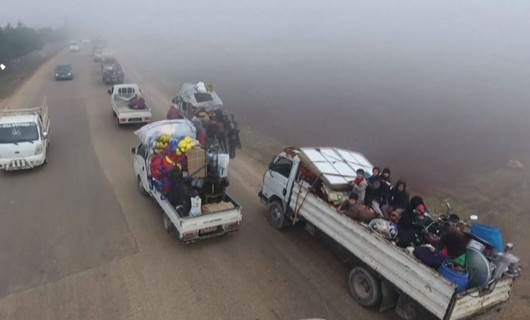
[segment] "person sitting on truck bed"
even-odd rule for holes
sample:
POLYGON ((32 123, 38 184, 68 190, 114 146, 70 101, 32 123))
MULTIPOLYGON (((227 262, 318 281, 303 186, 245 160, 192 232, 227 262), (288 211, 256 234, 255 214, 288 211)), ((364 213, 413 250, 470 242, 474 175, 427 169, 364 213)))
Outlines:
POLYGON ((404 247, 420 245, 419 240, 420 242, 421 227, 417 223, 422 216, 428 213, 426 206, 423 200, 420 196, 415 196, 411 198, 410 203, 407 209, 403 212, 398 225, 398 237, 399 239, 397 243, 399 247, 404 247))
POLYGON ((367 206, 371 206, 372 202, 378 198, 377 194, 380 187, 380 168, 376 166, 372 168, 372 174, 367 180, 367 187, 364 202, 367 206))
POLYGON ((338 211, 343 214, 354 220, 367 223, 377 216, 372 209, 367 207, 359 202, 359 196, 356 192, 351 192, 347 200, 346 200, 339 206, 338 211))
POLYGON ((394 209, 405 209, 408 207, 410 199, 409 193, 406 190, 407 185, 405 181, 399 179, 395 186, 390 192, 389 205, 394 209))
POLYGON ((135 94, 131 99, 128 104, 129 108, 134 109, 144 109, 146 108, 146 104, 144 99, 141 95, 135 94))
POLYGON ((368 184, 364 176, 364 170, 360 168, 356 170, 356 177, 353 181, 352 183, 352 187, 353 191, 357 193, 359 196, 359 202, 364 203, 367 186, 368 184))

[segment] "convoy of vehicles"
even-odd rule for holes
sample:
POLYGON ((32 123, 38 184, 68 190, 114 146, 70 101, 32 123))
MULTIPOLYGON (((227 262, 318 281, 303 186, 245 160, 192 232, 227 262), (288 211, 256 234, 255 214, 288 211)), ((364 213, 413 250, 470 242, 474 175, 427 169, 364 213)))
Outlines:
POLYGON ((359 262, 351 271, 348 281, 350 291, 355 300, 364 306, 386 308, 395 306, 398 314, 406 319, 426 319, 419 314, 433 315, 439 319, 464 319, 496 309, 509 299, 514 278, 505 275, 484 288, 472 288, 459 293, 456 285, 443 277, 435 270, 426 266, 406 251, 373 231, 365 224, 357 222, 338 212, 336 208, 317 195, 314 190, 317 181, 340 182, 354 178, 356 170, 360 168, 371 173, 372 164, 361 154, 341 149, 331 148, 288 148, 275 157, 264 175, 259 197, 268 206, 268 220, 273 227, 279 229, 298 223, 305 223, 306 229, 312 233, 319 231, 335 241, 353 255, 359 262), (311 182, 302 179, 304 168, 314 169, 318 178, 311 182))
POLYGON ((35 168, 46 163, 47 148, 49 143, 49 138, 50 122, 48 116, 47 106, 45 104, 39 108, 21 109, 8 109, 0 110, 0 170, 10 171, 35 168))
POLYGON ((74 76, 73 75, 72 66, 69 64, 61 64, 63 65, 58 65, 55 69, 55 79, 58 80, 72 80, 74 76))
POLYGON ((143 99, 143 95, 137 84, 120 84, 112 86, 108 91, 111 97, 111 104, 114 116, 118 125, 149 123, 152 119, 152 115, 151 108, 145 105, 135 108, 133 105, 136 99, 143 99))
MULTIPOLYGON (((462 292, 457 292, 457 286, 390 241, 369 229, 367 225, 353 220, 337 212, 335 208, 316 194, 311 183, 301 179, 301 166, 307 166, 318 172, 319 179, 330 181, 350 178, 358 167, 370 172, 373 166, 362 154, 332 147, 326 148, 287 148, 273 159, 264 176, 259 196, 267 206, 269 223, 277 230, 300 223, 311 233, 320 232, 332 239, 355 257, 358 263, 351 271, 347 284, 354 299, 364 306, 385 309, 395 307, 398 314, 405 319, 422 318, 424 313, 439 319, 452 320, 466 319, 498 308, 509 299, 514 278, 504 275, 484 288, 472 288, 462 292)), ((235 156, 235 148, 240 147, 239 132, 236 122, 222 110, 223 103, 212 87, 199 83, 184 83, 173 100, 166 120, 150 123, 135 132, 141 142, 132 150, 134 172, 140 193, 154 199, 163 212, 163 223, 166 231, 185 243, 239 231, 242 220, 242 207, 224 191, 228 185, 227 171, 229 158, 235 156), (209 120, 233 130, 223 141, 199 143, 199 131, 209 124, 209 120)), ((8 109, 0 111, 0 170, 30 169, 46 163, 50 124, 46 104, 41 107, 29 109, 8 109)), ((94 60, 102 62, 102 75, 104 84, 114 84, 108 91, 111 97, 111 106, 118 125, 148 123, 153 119, 151 109, 145 105, 142 92, 137 84, 123 84, 123 72, 117 60, 104 55, 104 41, 94 40, 94 60)), ((55 79, 73 79, 72 65, 64 64, 55 68, 55 79)), ((80 50, 77 42, 71 41, 69 49, 74 52, 80 50)))
MULTIPOLYGON (((201 239, 222 235, 239 230, 242 219, 241 206, 223 190, 227 183, 227 176, 218 174, 218 164, 215 160, 220 159, 217 152, 205 149, 197 143, 189 150, 181 153, 187 158, 179 165, 173 166, 171 170, 177 170, 181 172, 181 177, 177 178, 171 173, 166 179, 152 171, 158 171, 158 167, 154 166, 155 159, 163 159, 175 154, 170 142, 164 151, 156 150, 157 138, 164 135, 170 136, 177 141, 185 137, 196 139, 196 131, 193 124, 187 120, 165 120, 151 123, 136 132, 141 141, 137 147, 132 149, 134 157, 134 171, 137 178, 138 187, 142 194, 146 194, 155 199, 162 210, 164 227, 168 233, 174 234, 176 238, 188 243, 201 239), (178 184, 180 194, 197 194, 190 198, 191 205, 186 206, 187 200, 180 203, 170 203, 174 197, 168 194, 172 191, 174 183, 178 184), (169 185, 164 192, 165 183, 169 185)), ((176 162, 183 158, 177 156, 176 162)))

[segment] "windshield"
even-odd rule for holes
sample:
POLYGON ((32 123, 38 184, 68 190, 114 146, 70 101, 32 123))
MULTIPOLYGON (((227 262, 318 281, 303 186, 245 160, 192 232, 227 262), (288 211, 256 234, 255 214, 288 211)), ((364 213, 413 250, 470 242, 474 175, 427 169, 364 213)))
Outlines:
POLYGON ((59 65, 56 69, 57 72, 70 72, 71 70, 71 66, 69 65, 59 65))
POLYGON ((39 136, 37 127, 35 123, 29 122, 27 123, 12 123, 0 124, 0 143, 15 143, 27 141, 34 141, 38 140, 39 136))

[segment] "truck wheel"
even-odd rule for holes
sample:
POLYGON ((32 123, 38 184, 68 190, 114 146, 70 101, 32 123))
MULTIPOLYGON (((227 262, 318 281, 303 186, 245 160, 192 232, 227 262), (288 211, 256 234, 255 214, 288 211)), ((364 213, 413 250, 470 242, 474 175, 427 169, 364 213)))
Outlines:
POLYGON ((362 267, 355 267, 350 271, 348 282, 350 293, 355 300, 361 305, 365 307, 375 307, 379 306, 382 297, 380 281, 371 272, 366 269, 362 267))
POLYGON ((165 213, 163 213, 163 222, 164 228, 168 234, 173 235, 175 230, 175 228, 173 224, 170 219, 169 219, 165 213))
POLYGON ((143 196, 147 196, 149 195, 148 193, 145 189, 141 180, 140 176, 137 176, 137 183, 138 189, 143 196))
POLYGON ((268 208, 268 220, 271 226, 272 226, 276 229, 280 230, 286 226, 286 219, 287 221, 283 208, 282 204, 277 200, 274 200, 269 203, 268 208))
POLYGON ((395 309, 395 313, 402 319, 407 320, 433 320, 437 318, 430 313, 423 307, 407 295, 402 292, 399 296, 395 309))

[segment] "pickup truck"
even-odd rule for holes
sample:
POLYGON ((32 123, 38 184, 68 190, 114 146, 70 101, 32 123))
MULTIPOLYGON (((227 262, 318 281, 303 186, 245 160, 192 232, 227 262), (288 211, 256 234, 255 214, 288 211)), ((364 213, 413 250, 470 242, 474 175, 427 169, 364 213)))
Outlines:
POLYGON ((395 308, 396 314, 405 319, 425 319, 434 318, 448 320, 467 319, 497 311, 501 305, 509 299, 514 278, 504 275, 486 288, 470 288, 463 292, 457 292, 457 286, 444 278, 441 274, 425 265, 406 251, 377 233, 373 232, 366 224, 355 221, 339 213, 336 208, 314 193, 314 185, 300 178, 303 174, 299 167, 311 167, 320 169, 319 178, 344 179, 341 169, 350 170, 352 180, 355 176, 355 169, 362 168, 370 173, 371 164, 361 154, 337 148, 287 148, 275 157, 264 175, 259 197, 268 207, 268 222, 277 230, 299 222, 305 223, 305 228, 312 233, 322 232, 352 254, 358 262, 351 271, 348 280, 349 291, 355 300, 363 306, 384 309, 395 308))
MULTIPOLYGON (((143 139, 140 137, 140 144, 135 148, 130 149, 133 155, 134 173, 136 177, 137 185, 141 194, 151 197, 156 201, 162 210, 164 229, 170 234, 174 235, 177 239, 186 243, 191 243, 201 239, 214 237, 234 232, 239 230, 242 219, 241 206, 232 198, 226 193, 219 199, 215 201, 218 203, 229 204, 228 207, 219 206, 217 209, 194 216, 184 214, 173 205, 158 189, 153 186, 150 168, 150 163, 153 155, 147 146, 149 139, 143 139)), ((174 131, 173 128, 177 127, 181 128, 186 127, 192 128, 194 126, 187 120, 167 120, 155 122, 149 125, 150 127, 159 126, 169 131, 174 131)), ((187 132, 186 135, 195 136, 194 130, 188 130, 185 128, 182 132, 187 132)), ((136 132, 138 136, 142 135, 138 133, 146 127, 145 126, 136 132)))
POLYGON ((118 125, 119 126, 125 124, 134 124, 147 123, 151 122, 152 116, 151 108, 146 106, 140 109, 135 109, 130 106, 132 101, 136 97, 141 97, 142 95, 141 91, 137 84, 118 84, 120 85, 115 85, 107 91, 111 96, 111 103, 114 116, 118 125))
POLYGON ((121 84, 124 80, 124 74, 119 63, 115 62, 116 63, 104 64, 102 66, 102 78, 103 82, 105 85, 114 84, 121 84))
POLYGON ((50 126, 46 104, 42 107, 26 109, 5 109, 0 111, 0 170, 10 171, 15 170, 29 169, 46 164, 46 159, 47 149, 49 142, 49 135, 50 126))

